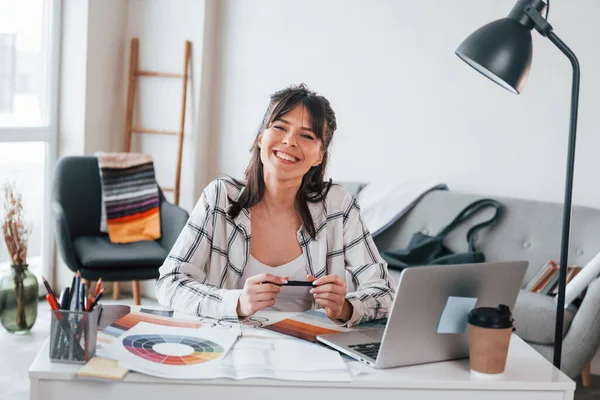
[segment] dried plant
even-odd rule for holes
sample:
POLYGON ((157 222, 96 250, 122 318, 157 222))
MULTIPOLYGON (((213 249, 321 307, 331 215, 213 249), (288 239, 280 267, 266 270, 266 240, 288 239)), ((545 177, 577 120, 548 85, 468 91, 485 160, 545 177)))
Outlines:
POLYGON ((11 260, 12 265, 27 265, 27 246, 30 232, 25 223, 24 215, 24 211, 22 199, 22 194, 16 190, 14 182, 9 182, 4 184, 3 188, 4 206, 4 213, 2 223, 2 228, 5 241, 11 260))
POLYGON ((25 272, 27 268, 27 246, 30 230, 26 227, 21 193, 16 190, 14 182, 9 182, 4 184, 3 188, 4 206, 4 213, 2 223, 2 229, 5 241, 11 260, 15 289, 17 309, 16 312, 16 320, 17 326, 21 329, 26 329, 27 325, 25 311, 24 284, 25 272))

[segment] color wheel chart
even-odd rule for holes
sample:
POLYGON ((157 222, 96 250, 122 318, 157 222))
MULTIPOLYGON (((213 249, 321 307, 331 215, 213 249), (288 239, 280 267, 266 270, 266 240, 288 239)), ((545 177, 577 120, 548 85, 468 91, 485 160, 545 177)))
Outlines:
POLYGON ((182 366, 198 364, 213 360, 220 357, 225 352, 222 346, 209 340, 189 336, 173 335, 143 334, 126 336, 122 342, 126 350, 135 355, 149 361, 166 365, 182 366))

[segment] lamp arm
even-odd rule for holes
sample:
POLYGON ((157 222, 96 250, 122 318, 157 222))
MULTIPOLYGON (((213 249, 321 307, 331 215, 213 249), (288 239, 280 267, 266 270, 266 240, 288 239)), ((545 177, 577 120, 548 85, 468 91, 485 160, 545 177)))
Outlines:
POLYGON ((539 12, 531 6, 526 6, 524 11, 534 24, 535 29, 543 36, 547 37, 570 60, 573 70, 573 75, 571 99, 571 109, 568 144, 566 178, 562 227, 561 250, 560 257, 557 302, 553 363, 557 368, 561 369, 562 337, 564 314, 565 292, 567 269, 572 206, 572 192, 574 169, 576 134, 580 79, 580 67, 576 56, 553 31, 552 26, 543 18, 539 12))
POLYGON ((560 369, 561 365, 562 339, 564 317, 565 299, 565 292, 571 219, 572 190, 574 170, 577 121, 580 79, 580 67, 576 56, 551 30, 546 34, 550 41, 556 45, 565 55, 570 60, 573 70, 570 119, 568 145, 566 178, 562 227, 562 233, 559 272, 556 325, 555 328, 555 340, 553 362, 556 367, 560 369))

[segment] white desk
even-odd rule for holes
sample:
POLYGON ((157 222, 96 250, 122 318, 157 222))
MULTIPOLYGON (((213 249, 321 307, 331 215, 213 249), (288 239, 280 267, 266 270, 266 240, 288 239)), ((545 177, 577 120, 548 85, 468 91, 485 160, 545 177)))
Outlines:
POLYGON ((501 380, 481 380, 470 376, 468 359, 383 370, 371 375, 361 375, 351 383, 333 382, 301 382, 264 379, 232 380, 225 379, 189 381, 160 379, 133 372, 129 373, 122 382, 107 382, 78 378, 76 374, 80 366, 51 363, 48 358, 48 340, 39 352, 29 371, 32 400, 54 400, 75 399, 98 400, 139 399, 147 400, 184 399, 240 399, 283 400, 333 398, 347 400, 420 399, 477 400, 482 399, 573 400, 576 384, 517 336, 513 334, 505 373, 501 380))

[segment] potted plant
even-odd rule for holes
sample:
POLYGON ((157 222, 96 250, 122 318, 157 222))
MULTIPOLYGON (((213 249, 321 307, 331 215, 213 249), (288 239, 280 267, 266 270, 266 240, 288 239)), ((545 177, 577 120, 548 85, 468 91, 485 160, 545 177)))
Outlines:
POLYGON ((0 280, 0 322, 4 328, 10 332, 19 334, 26 333, 33 327, 37 316, 38 294, 38 281, 34 274, 28 270, 27 257, 27 245, 30 231, 26 226, 21 192, 16 190, 14 183, 6 183, 3 188, 4 211, 1 222, 3 236, 9 253, 11 265, 10 273, 0 280))

